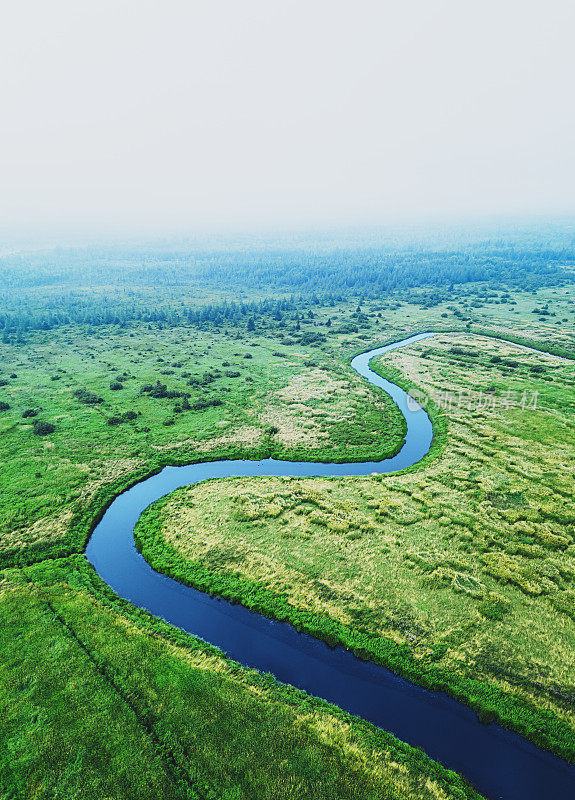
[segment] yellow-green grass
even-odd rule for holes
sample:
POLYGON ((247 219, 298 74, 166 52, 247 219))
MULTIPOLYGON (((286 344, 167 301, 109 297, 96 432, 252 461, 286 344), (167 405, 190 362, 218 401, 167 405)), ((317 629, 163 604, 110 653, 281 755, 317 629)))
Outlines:
POLYGON ((575 348, 573 326, 562 322, 573 318, 572 288, 511 292, 512 304, 491 299, 483 303, 455 295, 431 308, 387 298, 362 303, 359 316, 356 302, 342 301, 334 305, 314 307, 314 319, 302 320, 299 333, 322 333, 326 341, 304 346, 296 342, 293 320, 283 329, 262 328, 250 334, 238 328, 199 331, 189 327, 162 327, 136 323, 130 326, 65 326, 46 332, 29 333, 25 343, 0 343, 0 402, 11 406, 0 415, 0 563, 14 563, 15 555, 27 561, 80 550, 104 505, 124 487, 166 465, 223 457, 265 457, 323 460, 371 460, 391 455, 401 442, 401 421, 394 407, 345 365, 352 353, 422 330, 473 327, 537 342, 542 346, 575 348), (158 379, 172 391, 189 392, 192 403, 199 398, 222 401, 222 405, 175 413, 181 398, 156 399, 139 390, 158 379), (55 425, 55 431, 42 437, 33 434, 33 423, 39 419, 55 425), (84 404, 73 393, 79 388, 93 392, 103 403, 84 404), (137 419, 112 426, 107 421, 131 410, 137 419), (540 318, 532 310, 546 305, 557 316, 540 318), (222 373, 209 383, 202 384, 205 373, 222 373), (119 378, 126 377, 121 391, 109 388, 119 378), (28 408, 38 412, 37 417, 21 417, 28 408), (188 381, 198 375, 201 384, 190 387, 188 381), (225 372, 241 373, 231 378, 225 372))
MULTIPOLYGON (((421 470, 390 476, 340 479, 229 479, 181 489, 144 514, 136 533, 145 554, 158 568, 168 563, 174 576, 195 582, 186 565, 200 564, 205 573, 231 580, 228 588, 257 585, 304 617, 309 612, 335 621, 351 631, 409 647, 409 659, 423 667, 430 664, 454 675, 473 677, 552 714, 574 731, 575 673, 575 568, 573 480, 575 417, 574 367, 552 356, 531 354, 510 344, 466 334, 444 335, 384 356, 378 368, 390 377, 414 382, 441 407, 449 429, 440 457, 421 470)), ((276 613, 271 600, 258 606, 265 613, 276 613)))
POLYGON ((397 450, 403 441, 402 420, 396 408, 328 354, 259 337, 238 341, 222 335, 180 329, 149 332, 144 325, 137 335, 120 330, 89 334, 71 330, 36 335, 34 347, 3 346, 1 398, 9 404, 9 410, 0 413, 0 455, 2 462, 0 517, 0 553, 51 544, 81 548, 84 542, 72 536, 80 518, 84 538, 101 504, 95 502, 103 492, 106 500, 134 479, 169 463, 186 463, 203 458, 270 455, 298 457, 331 458, 364 460, 373 450, 367 428, 384 430, 378 446, 382 457, 397 450), (175 392, 189 392, 192 405, 198 398, 221 401, 221 405, 173 412, 182 398, 154 398, 140 388, 159 381, 175 392), (55 425, 55 431, 45 436, 34 435, 33 423, 39 418, 55 425), (73 394, 80 387, 104 401, 85 404, 73 394), (130 411, 137 415, 134 420, 110 426, 107 421, 130 411), (126 373, 121 391, 109 387, 126 373), (33 418, 21 416, 28 408, 38 412, 33 418), (200 384, 188 384, 197 375, 200 384))
MULTIPOLYGON (((303 619, 308 608, 365 641, 391 642, 415 664, 473 676, 553 714, 571 735, 573 693, 572 546, 561 541, 569 520, 572 482, 560 462, 572 433, 572 378, 554 368, 546 376, 501 369, 485 358, 449 356, 428 341, 413 364, 401 352, 382 361, 391 378, 431 387, 434 377, 419 380, 425 364, 442 388, 454 378, 503 388, 539 385, 549 410, 527 417, 509 408, 496 424, 473 416, 469 424, 449 414, 451 437, 438 461, 422 472, 376 479, 228 482, 196 487, 186 499, 208 503, 194 523, 204 525, 196 545, 189 519, 180 517, 185 537, 170 544, 165 526, 153 544, 181 558, 183 578, 197 553, 215 578, 251 576, 303 619), (563 517, 528 517, 539 506, 563 517), (544 540, 515 523, 550 531, 544 540), (215 495, 221 499, 217 518, 208 514, 215 495)), ((221 457, 270 455, 327 460, 378 457, 398 446, 397 412, 346 365, 353 353, 423 330, 480 329, 574 351, 575 306, 572 287, 510 292, 505 302, 478 284, 481 299, 457 293, 432 307, 391 294, 358 304, 357 299, 313 307, 314 319, 257 322, 256 332, 246 334, 245 323, 227 328, 147 325, 60 326, 0 342, 0 402, 11 406, 0 414, 0 564, 23 563, 80 549, 105 504, 127 485, 167 464, 221 457), (176 399, 153 399, 138 389, 158 379, 174 390, 223 401, 223 405, 175 414, 176 399), (57 427, 52 435, 34 436, 27 407, 57 427), (80 387, 96 393, 105 402, 86 406, 72 395, 80 387), (185 373, 201 376, 218 368, 223 376, 191 388, 185 373), (108 427, 107 420, 132 409, 139 415, 134 421, 108 427), (325 335, 324 342, 299 345, 297 332, 325 335), (125 389, 112 391, 109 384, 126 372, 125 389), (546 303, 553 316, 532 313, 546 303)), ((232 800, 243 798, 473 798, 461 780, 390 736, 323 704, 226 660, 215 651, 122 602, 102 586, 82 556, 4 572, 0 592, 0 796, 46 798, 204 797, 232 800)), ((181 291, 153 288, 147 299, 156 307, 179 301, 181 291)))

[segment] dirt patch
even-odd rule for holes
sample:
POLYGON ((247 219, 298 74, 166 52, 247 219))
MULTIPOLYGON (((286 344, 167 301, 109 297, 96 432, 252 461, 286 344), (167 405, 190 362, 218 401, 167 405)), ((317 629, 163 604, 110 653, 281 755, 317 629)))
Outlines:
POLYGON ((293 378, 287 386, 275 393, 279 399, 287 403, 304 403, 310 400, 322 400, 327 396, 347 389, 345 383, 337 380, 328 374, 325 370, 314 369, 300 374, 293 378))
POLYGON ((278 405, 269 407, 260 417, 262 424, 267 427, 272 427, 277 429, 275 436, 276 441, 287 447, 294 447, 303 445, 311 448, 323 446, 330 437, 321 427, 318 421, 314 419, 308 408, 301 405, 294 405, 287 407, 278 405))
POLYGON ((237 429, 235 432, 195 444, 195 449, 200 452, 208 452, 214 449, 228 445, 239 445, 245 447, 255 447, 261 443, 262 436, 262 432, 260 428, 253 426, 244 426, 237 429))
POLYGON ((349 381, 337 378, 318 368, 313 368, 297 375, 283 388, 269 396, 266 409, 259 416, 260 422, 266 427, 276 428, 275 440, 286 447, 304 446, 308 448, 321 448, 331 439, 325 427, 331 422, 342 420, 349 413, 358 394, 365 394, 365 388, 351 385, 349 381))
POLYGON ((112 462, 103 462, 98 470, 98 477, 88 482, 86 486, 81 491, 79 499, 81 503, 86 503, 93 499, 98 490, 103 486, 134 472, 143 465, 144 461, 140 459, 119 459, 112 462))

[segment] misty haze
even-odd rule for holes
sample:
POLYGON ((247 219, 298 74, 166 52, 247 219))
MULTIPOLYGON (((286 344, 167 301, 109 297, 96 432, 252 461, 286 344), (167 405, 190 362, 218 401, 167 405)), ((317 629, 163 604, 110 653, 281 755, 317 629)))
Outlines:
POLYGON ((575 795, 575 115, 573 102, 575 5, 564 0, 469 4, 443 0, 390 3, 133 1, 30 3, 4 9, 0 35, 0 799, 21 800, 564 800, 575 795))

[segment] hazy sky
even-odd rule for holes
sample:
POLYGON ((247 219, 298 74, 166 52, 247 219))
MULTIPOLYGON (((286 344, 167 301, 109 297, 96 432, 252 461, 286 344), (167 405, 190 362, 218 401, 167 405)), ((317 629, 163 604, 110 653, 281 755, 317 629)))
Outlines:
POLYGON ((0 21, 0 230, 101 230, 162 232, 246 227, 383 224, 391 220, 446 215, 575 213, 575 0, 347 0, 205 0, 50 0, 24 0, 4 4, 0 21))

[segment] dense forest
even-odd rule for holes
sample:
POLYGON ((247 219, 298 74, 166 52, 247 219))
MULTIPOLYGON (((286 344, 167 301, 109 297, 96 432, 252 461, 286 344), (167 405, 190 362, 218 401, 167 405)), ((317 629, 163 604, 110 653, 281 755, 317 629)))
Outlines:
POLYGON ((575 238, 565 233, 562 237, 520 237, 464 243, 451 248, 406 244, 336 244, 238 247, 230 249, 170 248, 76 248, 8 254, 0 258, 0 329, 5 337, 18 339, 26 330, 47 330, 63 324, 125 324, 135 321, 173 325, 233 325, 258 315, 280 323, 286 313, 294 318, 316 304, 329 305, 345 299, 406 300, 430 307, 454 296, 480 296, 516 289, 531 290, 573 282, 575 275, 575 238))

